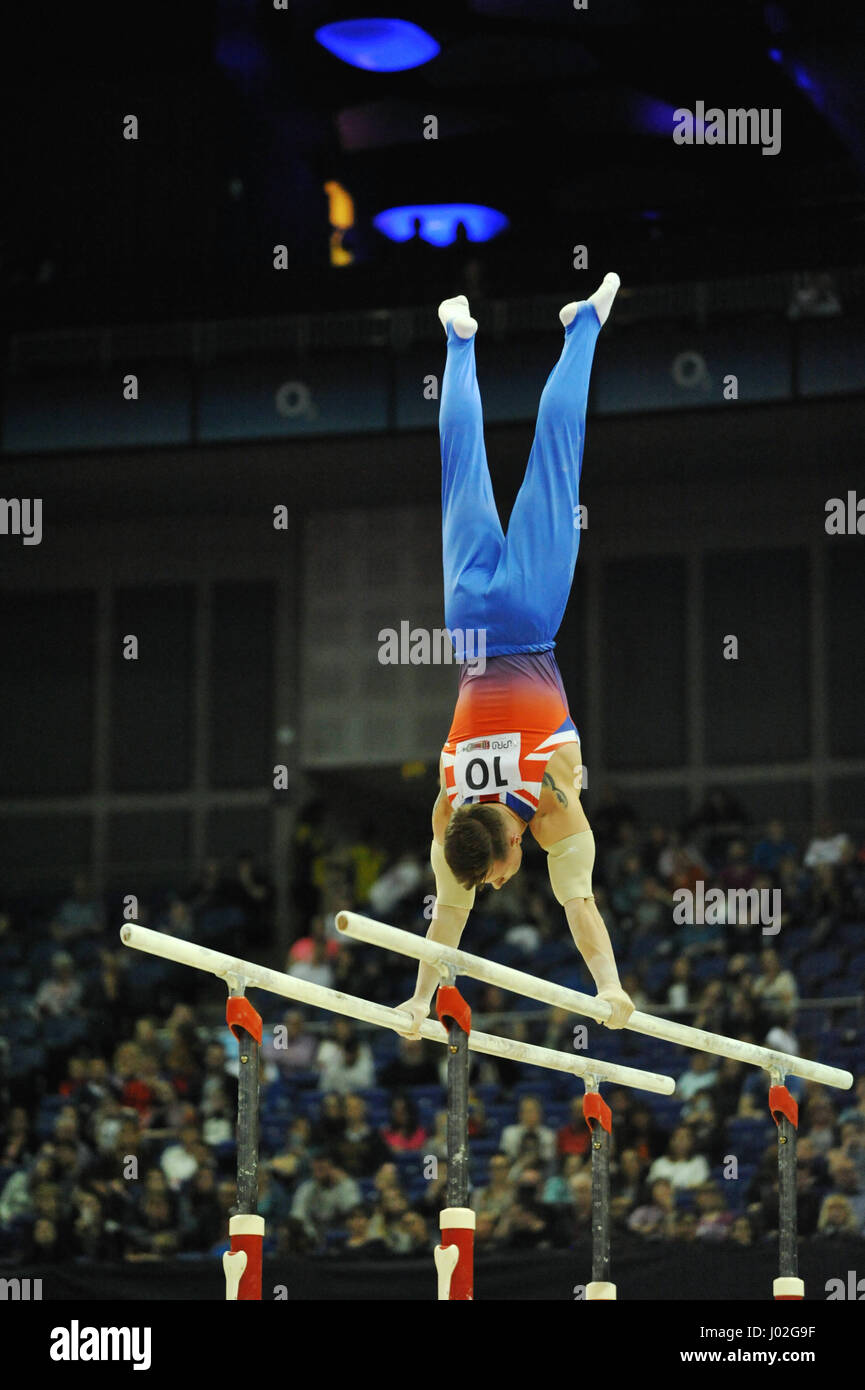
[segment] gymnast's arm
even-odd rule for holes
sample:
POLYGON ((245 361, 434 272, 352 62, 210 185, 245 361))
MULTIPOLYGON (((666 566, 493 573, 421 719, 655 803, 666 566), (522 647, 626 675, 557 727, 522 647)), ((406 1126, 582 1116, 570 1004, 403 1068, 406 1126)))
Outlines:
MULTIPOLYGON (((443 785, 432 812, 433 840, 431 846, 431 861, 436 881, 436 898, 427 939, 451 946, 457 947, 474 901, 475 891, 464 889, 455 879, 444 858, 443 840, 450 809, 443 785)), ((428 1017, 431 999, 441 981, 436 967, 420 961, 415 989, 412 998, 397 1006, 400 1011, 411 1014, 416 1027, 428 1017)), ((408 1037, 420 1037, 419 1032, 409 1032, 408 1037)))
POLYGON ((556 898, 563 907, 574 941, 596 984, 598 996, 610 1004, 612 1012, 605 1025, 612 1028, 623 1028, 634 1009, 633 1002, 621 986, 614 954, 606 926, 596 905, 592 891, 591 874, 595 856, 595 840, 581 805, 578 801, 569 811, 569 824, 559 822, 559 829, 572 829, 574 833, 564 835, 552 844, 542 846, 547 849, 549 878, 556 898))

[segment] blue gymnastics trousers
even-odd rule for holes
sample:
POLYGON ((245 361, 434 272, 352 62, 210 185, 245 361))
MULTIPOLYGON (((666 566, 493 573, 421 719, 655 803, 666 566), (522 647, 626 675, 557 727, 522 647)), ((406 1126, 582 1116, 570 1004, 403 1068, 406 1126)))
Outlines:
POLYGON ((600 323, 593 305, 584 302, 566 329, 563 350, 545 385, 539 404, 535 435, 525 474, 505 536, 497 511, 485 452, 482 409, 475 364, 475 338, 461 339, 449 323, 439 419, 442 466, 442 514, 445 620, 448 630, 485 629, 488 656, 551 650, 567 606, 581 535, 577 519, 590 374, 600 323))

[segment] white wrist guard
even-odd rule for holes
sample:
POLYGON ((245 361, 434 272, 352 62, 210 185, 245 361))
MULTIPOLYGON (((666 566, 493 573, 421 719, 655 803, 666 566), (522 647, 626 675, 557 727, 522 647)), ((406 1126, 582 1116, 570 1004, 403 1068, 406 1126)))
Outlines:
POLYGON ((595 858, 595 842, 591 828, 568 837, 553 845, 548 852, 548 868, 550 881, 557 901, 562 905, 575 898, 585 899, 592 898, 592 870, 595 858))
POLYGON ((430 857, 436 883, 436 898, 437 904, 461 909, 470 910, 475 902, 475 889, 467 890, 458 882, 446 861, 443 847, 434 839, 431 845, 430 857))

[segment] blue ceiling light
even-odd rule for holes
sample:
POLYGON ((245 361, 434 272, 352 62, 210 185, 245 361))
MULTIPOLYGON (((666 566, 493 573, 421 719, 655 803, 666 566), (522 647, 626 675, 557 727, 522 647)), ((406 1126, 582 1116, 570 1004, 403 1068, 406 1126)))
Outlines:
POLYGON ((772 48, 768 50, 768 55, 771 60, 776 63, 781 63, 783 60, 783 56, 782 51, 776 48, 772 48))
POLYGON ((633 94, 628 100, 628 115, 633 128, 640 133, 668 138, 675 127, 675 107, 653 97, 643 94, 633 94))
POLYGON ((415 234, 415 222, 420 221, 419 234, 422 240, 440 248, 456 242, 457 224, 462 222, 466 229, 467 239, 475 243, 491 240, 509 225, 507 217, 493 208, 471 203, 405 205, 384 210, 373 218, 373 226, 390 240, 401 242, 410 240, 415 234))
POLYGON ((440 53, 440 46, 432 36, 415 24, 398 19, 364 18, 331 23, 315 31, 316 40, 336 57, 349 64, 367 71, 380 72, 391 72, 414 68, 430 61, 440 53))

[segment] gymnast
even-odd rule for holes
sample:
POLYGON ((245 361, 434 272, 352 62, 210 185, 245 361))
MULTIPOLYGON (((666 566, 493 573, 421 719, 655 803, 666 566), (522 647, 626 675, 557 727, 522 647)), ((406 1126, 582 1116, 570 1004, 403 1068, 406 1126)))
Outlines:
MULTIPOLYGON (((499 521, 485 452, 481 401, 476 375, 474 338, 478 327, 464 295, 443 301, 438 312, 448 339, 439 418, 442 465, 442 507, 445 620, 449 633, 485 632, 487 660, 483 666, 461 665, 455 713, 439 764, 440 791, 433 809, 431 859, 437 887, 429 938, 457 947, 479 886, 499 889, 520 870, 522 839, 527 827, 546 853, 550 882, 599 994, 612 1008, 607 1027, 622 1028, 635 1007, 621 986, 609 935, 591 893, 595 841, 580 800, 582 764, 579 734, 571 718, 554 648, 572 583, 580 541, 579 498, 589 381, 596 340, 620 285, 619 276, 609 273, 590 299, 563 307, 564 346, 541 395, 533 445, 506 536, 499 521)), ((397 1008, 412 1015, 416 1027, 426 1018, 440 978, 433 966, 420 963, 414 996, 397 1008)))

